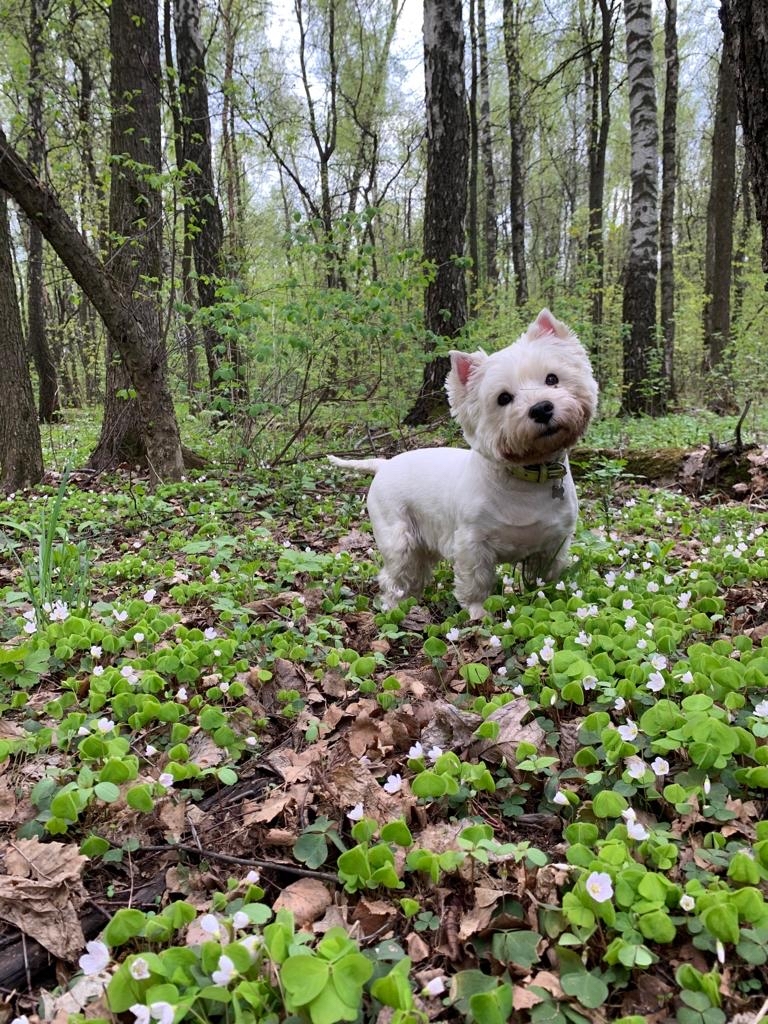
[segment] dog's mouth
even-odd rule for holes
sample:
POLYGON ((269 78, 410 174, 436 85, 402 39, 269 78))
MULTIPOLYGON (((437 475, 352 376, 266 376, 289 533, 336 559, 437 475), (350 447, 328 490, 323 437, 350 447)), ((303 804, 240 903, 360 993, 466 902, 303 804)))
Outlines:
POLYGON ((550 424, 541 432, 539 436, 544 438, 553 436, 562 430, 561 426, 557 424, 550 424))

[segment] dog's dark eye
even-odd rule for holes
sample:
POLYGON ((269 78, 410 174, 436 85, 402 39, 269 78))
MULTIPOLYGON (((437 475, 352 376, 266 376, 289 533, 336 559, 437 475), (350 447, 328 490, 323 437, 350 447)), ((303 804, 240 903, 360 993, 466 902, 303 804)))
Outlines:
POLYGON ((508 392, 505 391, 500 393, 497 399, 498 406, 504 406, 511 403, 513 400, 513 396, 508 392))
POLYGON ((545 384, 549 386, 554 386, 559 383, 559 379, 557 375, 553 373, 551 373, 546 376, 545 380, 545 384))

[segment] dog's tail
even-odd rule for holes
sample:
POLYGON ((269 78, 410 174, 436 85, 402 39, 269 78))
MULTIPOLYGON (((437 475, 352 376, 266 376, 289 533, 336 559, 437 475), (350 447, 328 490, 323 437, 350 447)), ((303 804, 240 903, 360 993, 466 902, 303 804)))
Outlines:
POLYGON ((332 455, 326 456, 330 462, 335 465, 345 469, 349 469, 360 472, 375 474, 388 460, 383 458, 357 459, 342 459, 332 455))

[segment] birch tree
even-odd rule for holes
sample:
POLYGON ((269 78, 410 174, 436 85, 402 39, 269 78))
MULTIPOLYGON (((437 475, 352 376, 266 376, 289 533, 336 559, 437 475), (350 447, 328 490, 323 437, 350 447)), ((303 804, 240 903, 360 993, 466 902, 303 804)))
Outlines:
POLYGON ((677 29, 677 0, 665 0, 665 81, 662 138, 662 186, 660 216, 660 308, 663 337, 663 375, 666 382, 668 397, 673 397, 675 393, 674 366, 675 324, 674 235, 675 223, 675 203, 677 183, 677 119, 679 64, 677 29))
POLYGON ((525 138, 521 60, 521 28, 525 0, 503 0, 503 24, 508 96, 508 115, 510 167, 510 226, 512 261, 515 278, 515 302, 519 307, 528 301, 528 280, 525 249, 525 138))
POLYGON ((625 268, 622 315, 624 325, 623 346, 623 388, 622 411, 629 414, 660 414, 664 404, 658 365, 653 365, 658 356, 656 329, 656 300, 659 229, 658 206, 658 138, 657 109, 652 40, 652 0, 624 0, 626 29, 631 141, 631 199, 628 253, 625 268))

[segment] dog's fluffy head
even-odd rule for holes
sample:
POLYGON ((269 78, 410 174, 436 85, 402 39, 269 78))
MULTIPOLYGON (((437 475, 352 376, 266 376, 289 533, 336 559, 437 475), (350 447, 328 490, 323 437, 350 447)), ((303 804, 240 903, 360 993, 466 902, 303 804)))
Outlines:
POLYGON ((451 367, 446 383, 452 415, 457 419, 470 446, 490 459, 521 465, 545 461, 557 453, 571 448, 584 433, 596 409, 597 388, 586 351, 569 328, 544 309, 521 337, 510 346, 490 356, 481 351, 473 353, 451 351, 451 367))

